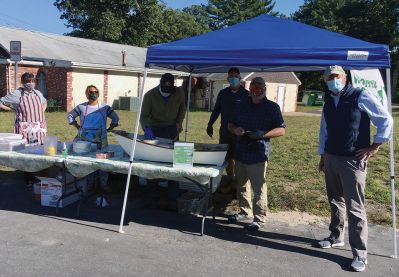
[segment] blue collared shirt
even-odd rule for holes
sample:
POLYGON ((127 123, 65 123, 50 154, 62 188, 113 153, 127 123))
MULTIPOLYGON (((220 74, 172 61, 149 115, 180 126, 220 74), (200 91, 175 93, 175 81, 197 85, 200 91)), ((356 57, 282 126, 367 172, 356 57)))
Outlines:
MULTIPOLYGON (((286 126, 281 113, 280 108, 276 103, 265 98, 264 101, 259 104, 253 104, 251 98, 247 97, 244 102, 240 105, 240 109, 236 109, 229 121, 229 122, 248 131, 260 130, 266 133, 276 128, 285 128, 286 126)), ((246 164, 253 164, 268 161, 269 159, 269 143, 270 139, 266 138, 254 142, 248 143, 243 137, 239 137, 236 144, 235 159, 246 164)))
MULTIPOLYGON (((358 99, 358 106, 359 110, 365 112, 369 116, 371 121, 376 127, 377 131, 374 137, 374 143, 382 143, 391 139, 392 136, 393 120, 391 116, 388 112, 382 105, 380 101, 370 92, 366 90, 363 90, 358 99)), ((324 113, 322 113, 320 128, 319 139, 319 154, 322 155, 325 153, 325 144, 328 136, 327 131, 324 113)), ((340 95, 336 96, 330 94, 333 100, 336 108, 338 104, 340 99, 340 95)))

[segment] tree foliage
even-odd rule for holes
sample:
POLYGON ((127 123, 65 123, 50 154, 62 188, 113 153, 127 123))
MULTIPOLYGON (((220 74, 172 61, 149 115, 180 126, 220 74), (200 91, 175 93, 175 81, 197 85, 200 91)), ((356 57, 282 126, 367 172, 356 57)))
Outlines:
MULTIPOLYGON (((356 38, 375 43, 388 44, 392 50, 399 45, 399 0, 305 0, 304 3, 294 15, 293 19, 304 23, 347 35, 356 38)), ((317 86, 318 80, 317 75, 310 73, 301 73, 301 80, 304 84, 306 88, 322 89, 322 82, 317 86)), ((393 65, 393 87, 397 86, 397 76, 399 72, 398 54, 392 53, 391 58, 393 65)))
POLYGON ((182 10, 167 8, 161 0, 55 0, 54 5, 61 11, 61 19, 68 21, 67 26, 74 30, 67 35, 113 42, 131 44, 143 47, 158 43, 166 42, 200 34, 232 25, 256 16, 267 13, 277 15, 273 10, 275 1, 269 0, 209 0, 207 5, 193 5, 182 10))
POLYGON ((157 0, 56 0, 54 4, 61 12, 61 19, 65 19, 68 23, 67 26, 73 28, 73 31, 67 35, 112 42, 123 43, 144 47, 157 43, 166 42, 190 36, 201 34, 210 30, 207 24, 203 24, 196 22, 195 17, 182 11, 168 8, 161 2, 157 0))
POLYGON ((237 0, 233 1, 227 0, 209 0, 206 9, 208 15, 211 20, 212 24, 212 29, 219 29, 224 27, 233 25, 251 18, 255 17, 259 15, 264 14, 278 15, 278 13, 273 11, 274 6, 275 2, 271 0, 237 0))

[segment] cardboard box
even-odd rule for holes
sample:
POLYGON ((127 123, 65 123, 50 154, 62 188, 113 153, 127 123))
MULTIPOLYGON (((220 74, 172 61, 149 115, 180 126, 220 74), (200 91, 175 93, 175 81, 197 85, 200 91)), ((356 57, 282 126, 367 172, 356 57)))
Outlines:
MULTIPOLYGON (((67 185, 65 189, 63 184, 55 178, 41 177, 36 177, 41 180, 41 205, 44 206, 56 207, 59 200, 63 193, 68 194, 76 190, 73 182, 67 185)), ((76 192, 60 200, 58 208, 61 208, 66 206, 77 201, 81 199, 81 192, 76 192)), ((68 180, 69 178, 67 177, 68 182, 74 180, 68 180)))
POLYGON ((40 201, 41 199, 41 181, 39 180, 37 180, 33 185, 34 200, 40 201))

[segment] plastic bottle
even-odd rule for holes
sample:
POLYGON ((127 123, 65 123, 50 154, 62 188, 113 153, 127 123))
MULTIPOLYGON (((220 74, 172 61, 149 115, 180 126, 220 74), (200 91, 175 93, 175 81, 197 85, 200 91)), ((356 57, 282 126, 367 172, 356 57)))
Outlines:
POLYGON ((66 142, 63 143, 62 154, 65 159, 68 155, 68 150, 66 144, 66 142))

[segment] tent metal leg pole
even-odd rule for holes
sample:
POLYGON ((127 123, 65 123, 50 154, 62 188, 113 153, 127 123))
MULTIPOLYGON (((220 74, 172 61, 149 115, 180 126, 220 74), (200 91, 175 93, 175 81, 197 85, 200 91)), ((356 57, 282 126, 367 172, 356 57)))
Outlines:
MULTIPOLYGON (((396 205, 395 200, 396 202, 395 189, 395 183, 394 160, 394 142, 393 129, 392 131, 392 137, 390 141, 389 140, 390 166, 390 180, 391 184, 392 206, 392 216, 393 238, 393 245, 394 251, 393 258, 397 258, 397 246, 396 223, 396 205)), ((392 103, 391 84, 390 69, 386 69, 386 75, 388 108, 391 115, 392 115, 392 103)))
POLYGON ((185 135, 185 141, 187 141, 188 123, 189 119, 189 115, 190 99, 192 87, 191 83, 192 81, 192 75, 191 72, 189 76, 188 93, 187 99, 186 112, 186 118, 185 135))
POLYGON ((133 165, 134 155, 135 151, 138 132, 138 130, 140 123, 140 118, 142 106, 144 95, 144 91, 147 75, 147 67, 145 67, 143 80, 139 97, 139 108, 138 113, 136 119, 135 127, 134 136, 133 142, 130 155, 130 164, 126 183, 125 192, 121 217, 119 229, 119 233, 124 233, 123 228, 124 219, 129 188, 130 183, 131 173, 133 165))

